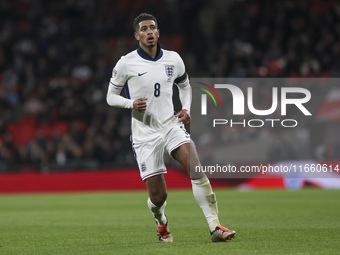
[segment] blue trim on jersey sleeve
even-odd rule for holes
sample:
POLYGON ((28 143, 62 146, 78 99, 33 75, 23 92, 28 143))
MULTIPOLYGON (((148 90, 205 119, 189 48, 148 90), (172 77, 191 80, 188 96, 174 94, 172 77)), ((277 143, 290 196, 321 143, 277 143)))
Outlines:
POLYGON ((140 47, 137 50, 137 54, 138 52, 139 56, 147 60, 152 61, 156 61, 160 59, 163 55, 163 53, 162 49, 161 49, 159 44, 157 44, 157 53, 159 54, 157 54, 155 59, 154 59, 140 47))

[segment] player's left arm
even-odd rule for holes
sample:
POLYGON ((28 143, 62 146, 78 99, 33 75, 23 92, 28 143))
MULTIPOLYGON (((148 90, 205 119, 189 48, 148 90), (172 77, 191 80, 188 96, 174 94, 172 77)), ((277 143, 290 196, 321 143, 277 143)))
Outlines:
POLYGON ((174 116, 179 117, 179 121, 185 123, 183 124, 188 124, 191 120, 190 112, 190 108, 192 99, 192 92, 187 73, 184 73, 184 74, 176 79, 175 82, 179 90, 179 98, 182 105, 182 110, 178 112, 178 113, 174 116))
POLYGON ((178 77, 176 78, 174 82, 177 86, 179 90, 179 98, 182 105, 182 110, 178 112, 178 113, 174 116, 179 117, 179 121, 185 123, 183 124, 187 124, 191 121, 190 110, 192 99, 192 92, 191 87, 189 82, 189 78, 185 70, 185 66, 183 61, 181 57, 176 53, 177 57, 177 61, 176 65, 178 77))

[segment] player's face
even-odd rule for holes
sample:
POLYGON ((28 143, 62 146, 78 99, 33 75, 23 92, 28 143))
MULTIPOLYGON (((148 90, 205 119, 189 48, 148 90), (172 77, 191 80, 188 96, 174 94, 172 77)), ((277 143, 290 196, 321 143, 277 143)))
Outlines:
POLYGON ((146 20, 139 23, 139 28, 138 32, 135 32, 135 38, 138 40, 142 47, 145 46, 143 47, 151 48, 157 45, 159 35, 159 31, 155 22, 156 21, 150 20, 146 20))

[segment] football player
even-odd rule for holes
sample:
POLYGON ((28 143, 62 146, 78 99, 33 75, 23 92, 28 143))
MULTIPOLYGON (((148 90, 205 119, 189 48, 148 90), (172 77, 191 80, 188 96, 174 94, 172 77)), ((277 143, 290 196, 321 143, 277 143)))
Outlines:
MULTIPOLYGON (((190 122, 191 89, 183 61, 177 52, 162 49, 158 43, 160 34, 156 18, 150 14, 143 13, 134 19, 133 25, 135 38, 139 43, 139 48, 121 57, 114 68, 109 84, 107 96, 107 103, 111 106, 132 109, 131 138, 132 147, 138 164, 141 178, 146 184, 149 195, 147 203, 149 208, 155 219, 157 227, 157 234, 160 241, 165 242, 172 242, 173 238, 168 225, 168 221, 164 211, 166 206, 167 192, 166 184, 163 176, 167 171, 164 162, 164 150, 182 165, 190 176, 190 165, 200 165, 195 146, 184 126, 190 122), (174 115, 174 108, 172 100, 173 84, 176 84, 179 90, 179 98, 183 109, 174 115), (127 98, 120 96, 121 90, 125 87, 127 98)), ((210 230, 211 238, 213 242, 227 241, 235 236, 235 232, 220 225, 216 197, 205 174, 191 176, 192 188, 195 199, 206 217, 210 230)))

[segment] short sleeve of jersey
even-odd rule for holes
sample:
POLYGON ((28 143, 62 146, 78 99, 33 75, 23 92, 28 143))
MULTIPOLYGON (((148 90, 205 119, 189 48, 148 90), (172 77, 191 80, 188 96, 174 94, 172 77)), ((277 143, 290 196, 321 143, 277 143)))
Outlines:
POLYGON ((122 57, 117 63, 112 72, 112 78, 110 79, 110 83, 115 86, 120 87, 124 86, 127 80, 127 68, 124 57, 122 57))

